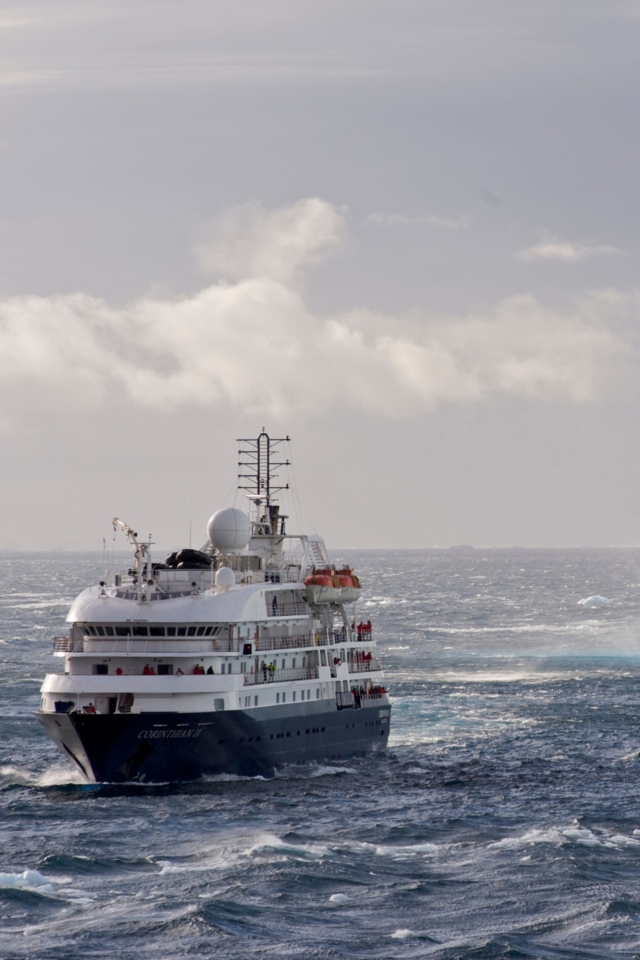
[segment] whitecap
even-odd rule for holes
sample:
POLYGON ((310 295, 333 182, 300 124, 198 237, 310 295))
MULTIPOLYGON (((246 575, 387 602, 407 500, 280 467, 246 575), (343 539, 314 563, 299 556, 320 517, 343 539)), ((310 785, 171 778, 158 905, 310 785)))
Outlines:
POLYGON ((611 605, 613 601, 601 595, 594 595, 579 600, 577 604, 591 607, 607 605, 611 605))
POLYGON ((318 766, 316 767, 312 767, 309 773, 310 777, 316 777, 328 775, 345 774, 353 774, 357 771, 353 770, 355 769, 344 767, 318 766))
POLYGON ((635 847, 640 846, 640 840, 624 835, 615 835, 611 837, 609 842, 613 845, 620 847, 635 847))
POLYGON ((27 869, 22 874, 14 873, 0 873, 0 887, 5 888, 23 889, 45 895, 49 895, 53 894, 54 890, 51 882, 36 870, 27 869))
POLYGON ((328 855, 330 851, 328 847, 322 845, 304 844, 289 844, 277 837, 266 835, 262 840, 243 852, 244 856, 271 854, 318 859, 328 855))
POLYGON ((353 774, 357 772, 354 769, 345 767, 337 767, 326 765, 317 764, 312 762, 301 768, 297 766, 289 765, 285 765, 281 768, 276 768, 274 772, 274 777, 284 779, 301 779, 340 774, 353 774))
POLYGON ((413 933, 411 930, 404 928, 397 930, 391 934, 391 938, 398 939, 405 939, 413 935, 413 933))
POLYGON ((488 849, 517 849, 522 846, 547 843, 559 845, 568 841, 587 846, 603 846, 602 842, 591 830, 574 826, 560 828, 554 827, 547 829, 537 829, 531 830, 519 837, 510 837, 489 844, 488 849))
POLYGON ((373 851, 376 856, 389 856, 394 857, 413 856, 417 854, 433 854, 438 852, 438 845, 431 843, 424 843, 404 845, 376 845, 364 843, 362 847, 373 851))
POLYGON ((336 903, 343 903, 348 901, 351 899, 347 895, 338 893, 339 894, 334 894, 329 897, 329 901, 336 903))

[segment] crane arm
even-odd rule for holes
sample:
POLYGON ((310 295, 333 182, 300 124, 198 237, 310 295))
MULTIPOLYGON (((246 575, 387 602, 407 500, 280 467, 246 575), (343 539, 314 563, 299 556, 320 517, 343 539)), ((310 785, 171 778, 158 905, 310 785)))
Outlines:
POLYGON ((112 521, 114 530, 122 530, 128 538, 131 544, 138 550, 139 546, 137 538, 138 534, 128 525, 116 517, 112 521))

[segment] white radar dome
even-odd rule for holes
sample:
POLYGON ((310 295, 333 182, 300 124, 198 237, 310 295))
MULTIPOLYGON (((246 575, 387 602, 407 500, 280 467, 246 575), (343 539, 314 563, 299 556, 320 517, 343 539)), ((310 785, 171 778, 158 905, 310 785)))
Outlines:
POLYGON ((247 514, 236 508, 227 508, 218 511, 211 517, 207 525, 207 531, 209 539, 214 547, 222 553, 243 550, 248 544, 251 534, 251 523, 247 514))
POLYGON ((215 579, 215 583, 217 587, 225 589, 235 585, 235 572, 228 567, 221 567, 216 572, 215 579))

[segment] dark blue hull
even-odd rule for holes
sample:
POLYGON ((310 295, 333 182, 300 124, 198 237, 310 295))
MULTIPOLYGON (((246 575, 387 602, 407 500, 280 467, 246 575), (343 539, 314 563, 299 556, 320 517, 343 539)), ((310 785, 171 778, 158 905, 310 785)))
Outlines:
POLYGON ((384 749, 387 745, 390 722, 390 705, 384 695, 365 708, 337 709, 335 704, 312 704, 197 714, 155 713, 102 715, 81 713, 65 714, 37 713, 38 719, 63 752, 73 760, 89 782, 165 782, 196 779, 206 774, 273 775, 274 768, 293 763, 342 760, 384 749))

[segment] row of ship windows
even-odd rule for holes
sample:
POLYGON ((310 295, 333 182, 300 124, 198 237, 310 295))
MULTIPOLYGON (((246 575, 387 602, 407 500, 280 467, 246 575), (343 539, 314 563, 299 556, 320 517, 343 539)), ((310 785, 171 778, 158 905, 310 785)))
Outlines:
MULTIPOLYGON (((325 727, 320 728, 309 728, 304 731, 305 735, 320 733, 325 733, 325 727)), ((291 732, 284 733, 279 733, 275 734, 275 738, 278 739, 287 738, 291 736, 291 732)), ((258 742, 262 739, 260 735, 255 737, 250 737, 246 738, 246 742, 258 742)), ((219 739, 217 744, 221 745, 225 744, 229 741, 226 739, 219 739)), ((245 743, 245 738, 243 737, 238 739, 237 743, 245 743)), ((296 735, 301 736, 302 730, 296 731, 296 735)), ((270 734, 270 739, 274 739, 274 734, 270 734)))
POLYGON ((86 625, 82 628, 85 635, 104 637, 166 637, 188 637, 217 636, 221 631, 223 627, 203 626, 152 626, 126 625, 113 627, 109 626, 92 626, 86 625))
MULTIPOLYGON (((301 701, 305 701, 305 692, 306 694, 306 700, 311 700, 311 689, 299 691, 301 701)), ((277 704, 286 702, 287 692, 283 692, 281 693, 276 693, 276 702, 277 704)), ((244 696, 244 707, 251 707, 251 696, 244 696)), ((297 692, 295 690, 291 692, 291 702, 296 702, 297 692)), ((319 686, 316 690, 316 699, 320 699, 320 689, 319 686)), ((256 695, 254 698, 254 705, 258 706, 258 698, 256 695)))
MULTIPOLYGON (((305 735, 324 733, 327 728, 324 727, 320 728, 309 728, 304 731, 305 735)), ((291 737, 291 732, 271 734, 269 739, 281 739, 291 737)), ((246 743, 257 742, 261 740, 260 736, 246 738, 246 743)), ((381 721, 373 721, 375 722, 366 723, 365 726, 381 726, 381 721)), ((227 743, 228 739, 219 739, 217 744, 222 745, 227 743)), ((245 737, 240 737, 237 742, 240 743, 245 743, 245 737)), ((300 730, 296 731, 297 736, 301 735, 302 731, 300 730)), ((380 734, 384 736, 385 732, 383 729, 380 734)), ((355 727, 355 724, 350 725, 355 727)))

